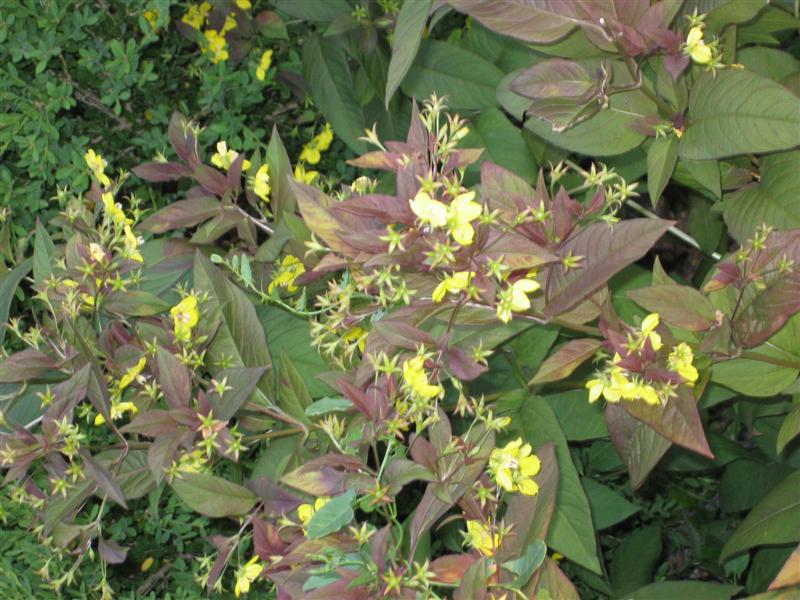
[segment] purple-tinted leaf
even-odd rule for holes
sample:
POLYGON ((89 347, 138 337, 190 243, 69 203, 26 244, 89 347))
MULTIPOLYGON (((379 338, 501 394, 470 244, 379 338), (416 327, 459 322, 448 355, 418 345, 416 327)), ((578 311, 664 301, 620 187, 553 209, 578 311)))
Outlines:
POLYGON ((147 218, 140 226, 143 230, 155 233, 162 233, 179 228, 192 227, 209 219, 220 213, 221 207, 219 200, 212 197, 198 197, 174 202, 147 218))
POLYGON ((618 404, 607 403, 605 411, 605 419, 613 445, 626 466, 634 489, 638 489, 644 482, 649 474, 673 443, 660 435, 653 429, 641 421, 633 417, 618 404))
POLYGON ((488 371, 488 367, 471 359, 465 350, 457 346, 453 346, 447 349, 447 356, 448 366, 450 370, 459 380, 466 381, 474 380, 482 374, 488 371))
POLYGON ((296 207, 294 193, 289 184, 289 180, 293 177, 289 158, 278 132, 277 127, 273 126, 272 132, 266 154, 266 161, 269 166, 269 171, 271 188, 270 201, 275 220, 279 221, 284 213, 289 214, 294 214, 296 207))
POLYGON ((203 189, 218 196, 223 196, 228 188, 226 177, 221 172, 214 168, 204 164, 200 164, 195 167, 194 176, 203 189))
POLYGON ((459 11, 468 14, 490 30, 528 42, 541 43, 551 43, 563 37, 576 26, 575 9, 573 3, 550 0, 493 0, 489 2, 482 0, 447 0, 449 4, 459 11))
POLYGON ((449 554, 437 558, 430 563, 429 569, 434 575, 433 580, 439 583, 452 584, 458 584, 464 579, 466 574, 469 569, 478 559, 476 556, 468 554, 449 554))
POLYGON ((677 285, 673 284, 653 285, 655 286, 628 291, 627 295, 635 302, 651 312, 658 313, 664 321, 674 326, 693 331, 704 331, 716 325, 715 309, 705 295, 693 288, 686 286, 677 285))
POLYGON ((537 373, 528 385, 534 385, 549 382, 558 381, 567 377, 579 366, 595 354, 600 345, 600 341, 586 338, 572 340, 561 346, 542 363, 537 373))
POLYGON ((159 345, 156 355, 158 373, 157 380, 167 402, 172 408, 181 408, 190 406, 192 394, 192 382, 191 375, 187 367, 180 362, 176 356, 159 345))
POLYGON ((260 498, 263 504, 264 513, 269 517, 274 518, 280 517, 294 510, 305 501, 286 491, 279 486, 271 479, 267 477, 260 477, 246 482, 246 486, 260 498))
MULTIPOLYGON (((149 447, 147 453, 147 463, 156 484, 160 484, 165 475, 165 470, 172 465, 175 455, 181 443, 183 436, 187 434, 176 433, 171 435, 167 434, 156 437, 153 442, 149 447)), ((194 432, 189 433, 194 438, 194 432)))
POLYGON ((199 420, 194 410, 188 408, 183 410, 150 410, 136 415, 130 423, 122 428, 122 432, 139 433, 151 437, 157 437, 170 434, 177 431, 179 427, 188 427, 193 429, 199 424, 199 420))
POLYGON ((227 537, 219 535, 212 535, 207 538, 217 551, 217 556, 209 572, 208 579, 206 585, 210 590, 222 574, 229 559, 238 542, 238 536, 227 537))
POLYGON ((669 399, 665 406, 657 405, 651 405, 642 401, 622 401, 622 406, 629 414, 650 426, 662 436, 679 445, 711 459, 715 458, 709 447, 697 407, 697 403, 690 389, 684 385, 680 385, 677 395, 669 399))
POLYGON ((554 316, 567 311, 581 303, 584 299, 605 285, 612 276, 647 253, 654 244, 674 222, 651 219, 630 219, 617 224, 612 227, 604 223, 594 223, 565 242, 559 249, 559 253, 563 258, 569 255, 582 257, 580 265, 565 272, 564 267, 560 265, 553 268, 549 275, 547 283, 547 303, 543 311, 546 317, 554 316))
POLYGON ((171 484, 174 491, 192 510, 209 517, 243 516, 255 505, 257 498, 251 491, 244 487, 216 476, 204 473, 180 472, 171 484))
MULTIPOLYGON (((171 144, 176 153, 184 162, 191 166, 198 165, 200 161, 197 143, 189 122, 183 115, 178 112, 174 112, 171 118, 168 128, 168 136, 171 144)), ((195 36, 198 32, 189 27, 189 29, 195 36)))
POLYGON ((493 570, 490 566, 488 559, 482 558, 475 562, 466 570, 458 588, 455 591, 453 596, 454 600, 483 600, 487 598, 488 584, 489 577, 493 570))
POLYGON ((137 166, 132 169, 135 175, 147 181, 156 182, 172 181, 178 179, 191 176, 193 171, 181 163, 167 162, 148 162, 137 166))
POLYGON ((85 398, 88 392, 88 388, 90 373, 90 366, 87 364, 65 381, 60 383, 52 388, 54 399, 46 414, 50 418, 54 420, 59 421, 72 410, 79 402, 85 398))
POLYGON ((546 557, 534 579, 531 580, 524 590, 527 596, 532 598, 543 597, 545 590, 551 598, 562 600, 580 600, 580 596, 572 583, 552 558, 546 557))
POLYGON ((127 556, 128 548, 123 547, 112 540, 107 540, 100 536, 98 543, 98 549, 101 556, 104 561, 109 564, 120 564, 124 562, 127 556))
POLYGON ((577 62, 571 60, 558 58, 541 61, 518 75, 511 84, 511 90, 520 95, 534 100, 539 99, 557 97, 564 97, 580 99, 595 86, 595 81, 588 71, 577 62))
POLYGON ((255 18, 255 23, 263 37, 275 39, 288 39, 288 35, 285 23, 277 13, 267 10, 263 10, 255 18))
POLYGON ((86 451, 79 452, 88 471, 87 475, 97 483, 98 487, 106 493, 111 499, 124 508, 127 508, 127 506, 123 492, 119 484, 108 470, 96 460, 86 451))
POLYGON ((226 380, 226 385, 232 389, 225 391, 221 396, 215 392, 209 395, 209 401, 212 407, 215 418, 225 421, 230 420, 254 393, 261 378, 269 367, 233 367, 219 372, 215 378, 219 381, 226 380))
POLYGON ((59 364, 57 360, 35 349, 30 348, 11 355, 0 363, 0 383, 8 383, 23 382, 31 379, 35 379, 52 371, 57 368, 59 364))
POLYGON ((404 486, 413 481, 425 481, 429 482, 437 480, 435 474, 425 466, 411 460, 398 458, 391 461, 386 468, 384 472, 384 481, 389 487, 389 493, 396 496, 404 486))
POLYGON ((170 308, 170 304, 166 302, 154 294, 143 290, 127 290, 125 291, 113 291, 109 293, 103 301, 102 308, 108 312, 125 316, 140 317, 152 316, 163 313, 170 308))

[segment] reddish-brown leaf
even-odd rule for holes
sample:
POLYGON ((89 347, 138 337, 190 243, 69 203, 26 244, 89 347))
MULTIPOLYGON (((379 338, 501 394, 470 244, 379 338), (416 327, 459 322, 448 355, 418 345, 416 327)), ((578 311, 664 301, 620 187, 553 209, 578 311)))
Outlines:
POLYGON ((570 341, 561 346, 544 361, 529 385, 534 385, 561 380, 567 377, 579 366, 594 355, 602 342, 594 339, 584 338, 570 341))

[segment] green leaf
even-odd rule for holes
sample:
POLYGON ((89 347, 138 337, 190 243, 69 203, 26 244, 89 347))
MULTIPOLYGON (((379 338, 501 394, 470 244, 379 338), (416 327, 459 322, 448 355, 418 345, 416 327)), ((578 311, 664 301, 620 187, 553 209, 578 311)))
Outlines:
POLYGON ((631 503, 617 491, 590 478, 582 478, 582 483, 590 505, 595 529, 599 531, 620 523, 641 510, 638 506, 631 503))
POLYGON ((536 160, 522 136, 520 129, 512 124, 501 110, 495 107, 488 107, 471 123, 470 132, 463 142, 463 146, 485 148, 480 165, 484 159, 488 160, 509 170, 529 181, 533 181, 537 177, 538 167, 536 160))
POLYGON ((800 99, 780 84, 745 70, 731 69, 712 74, 706 73, 697 81, 691 92, 688 113, 689 123, 680 143, 679 150, 681 157, 692 159, 711 159, 750 153, 770 152, 791 148, 797 145, 800 138, 800 99))
POLYGON ((752 460, 743 459, 733 461, 727 465, 720 479, 719 486, 719 500, 721 510, 726 513, 738 512, 751 509, 777 484, 793 471, 789 466, 776 463, 765 464, 752 460))
POLYGON ((176 493, 192 510, 205 516, 216 517, 241 516, 245 514, 255 505, 257 498, 249 489, 216 476, 204 473, 180 472, 172 482, 171 486, 176 493))
POLYGON ((325 397, 312 403, 304 409, 305 415, 309 417, 315 417, 324 415, 333 412, 340 412, 349 410, 353 408, 353 405, 351 401, 345 398, 337 398, 325 397))
POLYGON ((771 154, 763 158, 761 169, 761 184, 752 185, 730 194, 725 194, 723 216, 732 234, 738 241, 743 242, 754 234, 757 227, 764 223, 780 230, 800 228, 800 204, 797 200, 795 193, 800 187, 800 151, 771 154))
POLYGON ((14 298, 17 288, 23 279, 31 270, 33 266, 33 259, 28 258, 12 270, 0 278, 0 346, 2 346, 5 338, 6 328, 5 326, 8 322, 11 304, 14 298))
POLYGON ((777 443, 777 452, 781 453, 788 443, 800 433, 800 404, 796 404, 789 413, 785 417, 778 434, 777 443))
POLYGON ((546 541, 549 546, 565 555, 571 560, 598 574, 600 569, 589 503, 581 486, 577 471, 572 461, 566 439, 555 415, 544 398, 537 396, 527 396, 522 392, 514 392, 508 396, 521 402, 518 415, 513 421, 525 440, 533 444, 534 450, 549 441, 555 442, 559 473, 558 488, 555 511, 546 541))
POLYGON ((39 219, 37 219, 34 243, 33 266, 33 271, 34 279, 37 284, 41 284, 52 274, 55 257, 55 246, 49 234, 39 219))
POLYGON ((317 511, 313 515, 307 526, 307 539, 316 539, 338 531, 353 520, 354 516, 354 512, 352 506, 355 499, 355 491, 352 488, 345 493, 335 497, 329 501, 317 511))
POLYGON ((603 410, 600 403, 589 404, 587 390, 582 389, 578 390, 570 390, 544 396, 556 416, 567 439, 571 441, 583 441, 607 437, 608 431, 603 416, 603 410))
POLYGON ((701 185, 710 192, 717 198, 721 198, 722 196, 720 169, 718 161, 714 160, 695 160, 681 159, 681 163, 685 166, 690 175, 701 185))
POLYGON ((281 353, 278 361, 279 373, 279 393, 277 403, 280 408, 296 419, 304 423, 309 423, 305 410, 311 405, 311 398, 302 377, 286 353, 281 353))
POLYGON ((647 182, 651 205, 655 208, 662 193, 670 179, 676 164, 678 155, 678 138, 674 135, 668 135, 660 139, 656 139, 651 145, 647 153, 647 182))
POLYGON ((140 290, 129 290, 125 291, 113 291, 107 295, 101 306, 105 311, 126 316, 137 317, 153 316, 165 312, 170 308, 170 304, 160 298, 152 293, 140 290))
POLYGON ((392 54, 388 70, 386 90, 384 100, 387 108, 392 97, 407 73, 418 51, 427 19, 431 6, 431 0, 418 0, 403 3, 397 17, 397 21, 392 40, 392 54))
POLYGON ((718 600, 728 600, 741 590, 741 586, 697 581, 665 581, 647 585, 621 597, 624 600, 674 600, 678 598, 689 599, 718 600))
POLYGON ((288 183, 288 179, 293 177, 290 160, 277 130, 277 126, 274 125, 266 153, 266 162, 269 166, 270 183, 271 187, 270 202, 276 221, 280 221, 284 213, 293 214, 297 208, 293 193, 288 183))
POLYGON ((332 38, 325 38, 313 34, 303 45, 302 57, 304 77, 309 86, 312 95, 321 112, 331 124, 336 134, 355 152, 362 153, 367 149, 364 142, 359 140, 366 126, 365 119, 355 95, 352 76, 343 47, 332 38))
POLYGON ((462 48, 446 42, 431 40, 424 40, 411 67, 402 84, 403 91, 408 95, 418 99, 425 99, 435 92, 440 96, 447 95, 447 105, 454 109, 481 109, 496 105, 495 91, 504 74, 497 67, 480 57, 462 48))
POLYGON ((520 586, 524 586, 530 579, 534 571, 541 566, 546 556, 547 546, 541 539, 529 544, 520 558, 502 563, 503 568, 517 575, 515 585, 520 586))
POLYGON ((715 309, 707 297, 693 287, 670 284, 663 284, 628 291, 626 295, 650 312, 658 313, 662 319, 671 325, 692 331, 704 331, 716 325, 715 309))
POLYGON ((615 550, 611 561, 610 577, 616 596, 623 596, 652 580, 652 576, 662 552, 662 532, 660 526, 651 526, 628 533, 615 550))
POLYGON ((773 545, 800 541, 800 483, 800 471, 794 471, 772 490, 748 515, 724 546, 720 555, 720 562, 735 554, 753 547, 766 544, 773 545))
POLYGON ((352 8, 346 0, 303 0, 301 3, 296 0, 275 0, 274 4, 276 9, 280 12, 291 17, 297 18, 314 22, 329 22, 334 20, 338 16, 352 13, 352 8))

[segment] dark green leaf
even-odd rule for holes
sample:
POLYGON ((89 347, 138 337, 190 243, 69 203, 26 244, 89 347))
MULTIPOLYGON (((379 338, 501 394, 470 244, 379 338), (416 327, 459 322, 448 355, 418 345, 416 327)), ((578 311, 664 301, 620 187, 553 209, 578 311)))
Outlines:
POLYGON ((647 585, 624 596, 622 600, 674 600, 678 598, 686 599, 721 600, 728 600, 741 590, 740 586, 716 583, 696 581, 665 581, 647 585))
POLYGON ((397 21, 392 40, 392 54, 388 70, 386 91, 384 100, 387 108, 392 97, 407 73, 418 50, 431 6, 431 0, 417 0, 419 1, 404 2, 397 16, 397 21))
POLYGON ((313 515, 307 526, 307 539, 316 539, 335 532, 351 522, 354 516, 354 512, 352 506, 355 499, 355 491, 351 489, 344 493, 333 498, 318 510, 313 515))
POLYGON ((678 138, 674 135, 668 135, 654 141, 647 152, 647 179, 648 191, 652 207, 656 206, 664 189, 669 181, 676 164, 678 153, 678 138))
POLYGON ((617 491, 590 478, 582 478, 582 483, 590 505, 595 529, 599 531, 617 524, 625 520, 632 515, 640 511, 639 507, 631 503, 617 491))
POLYGON ((662 553, 661 529, 658 525, 629 532, 614 551, 610 572, 611 580, 616 596, 624 596, 651 581, 653 572, 662 553))

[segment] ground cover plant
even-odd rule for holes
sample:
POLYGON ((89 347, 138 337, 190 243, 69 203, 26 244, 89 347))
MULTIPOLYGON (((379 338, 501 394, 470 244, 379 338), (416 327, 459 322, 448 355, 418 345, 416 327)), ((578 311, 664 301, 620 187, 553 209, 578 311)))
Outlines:
MULTIPOLYGON (((109 17, 122 30, 136 26, 155 51, 185 50, 207 86, 216 75, 219 95, 205 111, 173 89, 152 129, 159 153, 130 149, 130 171, 114 168, 122 132, 72 140, 74 179, 32 227, 8 218, 0 294, 0 407, 0 466, 6 471, 0 504, 3 594, 76 597, 473 598, 791 598, 800 591, 800 297, 798 17, 794 3, 642 1, 278 1, 272 2, 146 3, 101 17, 77 10, 73 19, 109 17), (269 99, 249 95, 262 81, 275 82, 269 99), (275 71, 265 39, 288 61, 275 71), (256 130, 262 104, 274 120, 256 130)), ((10 171, 17 182, 25 159, 17 139, 10 171)), ((37 187, 57 181, 43 164, 37 187)))

